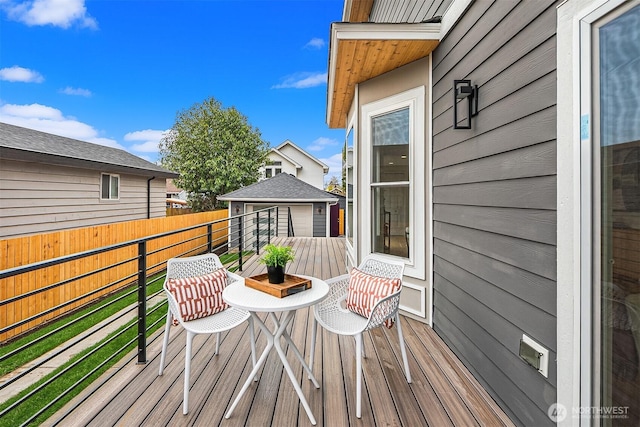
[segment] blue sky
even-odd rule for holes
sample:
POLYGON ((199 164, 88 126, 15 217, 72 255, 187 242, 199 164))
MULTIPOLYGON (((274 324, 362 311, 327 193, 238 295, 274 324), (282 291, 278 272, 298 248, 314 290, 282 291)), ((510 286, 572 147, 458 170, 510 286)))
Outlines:
POLYGON ((273 147, 288 139, 331 167, 326 182, 333 175, 340 176, 340 154, 345 131, 331 129, 325 124, 329 23, 341 20, 343 0, 234 0, 40 0, 28 1, 0 0, 0 121, 82 140, 120 148, 153 162, 158 160, 157 144, 163 132, 171 128, 178 113, 211 96, 227 107, 236 107, 273 147))

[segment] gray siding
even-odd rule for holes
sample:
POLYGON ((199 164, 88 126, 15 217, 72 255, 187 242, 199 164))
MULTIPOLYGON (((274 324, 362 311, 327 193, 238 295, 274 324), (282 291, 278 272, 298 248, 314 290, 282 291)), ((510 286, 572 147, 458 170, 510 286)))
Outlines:
POLYGON ((442 16, 452 0, 379 0, 375 2, 370 14, 370 22, 374 22, 381 23, 385 22, 406 23, 412 23, 419 22, 437 16, 442 16))
POLYGON ((475 1, 433 53, 433 170, 434 234, 434 328, 516 423, 523 425, 553 425, 546 412, 556 400, 556 122, 556 5, 554 1, 499 1, 475 1), (468 79, 479 86, 479 114, 472 119, 472 130, 453 130, 452 87, 453 79, 468 79), (549 378, 545 378, 523 362, 518 356, 520 339, 524 333, 550 350, 549 378))
MULTIPOLYGON (((0 160, 0 238, 7 238, 103 224, 147 218, 147 177, 120 174, 120 200, 100 200, 100 171, 9 160, 0 160)), ((166 216, 166 179, 159 178, 151 181, 151 218, 166 216)))
POLYGON ((327 224, 326 226, 328 211, 328 205, 325 203, 314 203, 313 206, 313 237, 327 237, 327 224), (318 213, 318 208, 321 208, 321 214, 318 213))

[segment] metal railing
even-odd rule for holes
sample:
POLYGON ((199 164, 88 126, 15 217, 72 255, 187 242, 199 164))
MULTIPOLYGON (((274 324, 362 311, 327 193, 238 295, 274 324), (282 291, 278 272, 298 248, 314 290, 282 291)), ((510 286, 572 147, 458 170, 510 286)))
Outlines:
MULTIPOLYGON (((162 295, 163 289, 156 284, 163 282, 166 275, 166 262, 169 257, 160 257, 161 261, 148 265, 150 255, 159 254, 168 249, 207 236, 206 244, 198 244, 177 256, 188 256, 212 251, 220 256, 226 268, 232 271, 242 271, 244 258, 260 252, 260 248, 271 241, 271 236, 278 236, 278 223, 290 224, 289 212, 282 212, 288 217, 279 220, 280 212, 276 206, 199 225, 167 232, 99 248, 0 271, 0 280, 28 273, 37 273, 45 268, 91 257, 101 256, 124 247, 137 247, 136 256, 120 260, 116 263, 33 290, 0 301, 0 310, 11 303, 23 300, 50 290, 72 285, 76 281, 89 276, 97 277, 98 273, 132 262, 137 262, 137 272, 120 278, 116 282, 100 283, 91 291, 27 318, 0 328, 0 334, 23 325, 97 295, 106 290, 119 289, 108 297, 85 305, 80 315, 0 356, 0 365, 20 353, 73 326, 100 317, 100 313, 109 310, 136 294, 136 302, 125 309, 124 313, 135 314, 136 322, 121 330, 90 351, 94 352, 107 345, 117 337, 133 327, 137 329, 136 337, 125 344, 121 351, 137 342, 137 363, 146 363, 147 332, 154 329, 165 320, 163 315, 151 325, 147 325, 147 317, 163 307, 166 311, 166 301, 163 297, 149 309, 148 302, 162 295), (169 236, 206 227, 206 231, 194 237, 148 251, 148 243, 169 236), (211 238, 223 228, 227 229, 226 238, 211 238), (154 282, 157 288, 148 295, 148 289, 154 282), (160 273, 149 276, 149 272, 161 269, 160 273)), ((50 353, 0 385, 0 391, 8 387, 83 341, 96 334, 108 335, 106 330, 114 325, 123 314, 121 310, 117 316, 112 316, 101 323, 100 327, 93 329, 82 336, 70 339, 50 353)), ((37 387, 0 412, 0 419, 14 408, 23 403, 44 387, 63 375, 87 357, 89 353, 37 387)), ((25 424, 29 423, 55 403, 51 402, 32 416, 25 424)), ((79 381, 59 395, 60 399, 80 385, 79 381)), ((80 309, 74 309, 73 313, 78 313, 80 309)), ((93 372, 102 366, 96 366, 93 372)), ((103 364, 110 362, 106 359, 103 364)))

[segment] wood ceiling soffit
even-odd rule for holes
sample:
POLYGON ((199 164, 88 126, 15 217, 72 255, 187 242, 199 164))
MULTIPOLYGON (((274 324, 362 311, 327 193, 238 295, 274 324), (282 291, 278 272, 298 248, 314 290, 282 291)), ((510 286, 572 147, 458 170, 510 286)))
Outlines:
POLYGON ((355 85, 425 57, 438 45, 438 40, 339 40, 338 51, 335 72, 336 79, 332 96, 332 109, 330 123, 330 128, 344 128, 347 114, 351 105, 355 91, 355 85))

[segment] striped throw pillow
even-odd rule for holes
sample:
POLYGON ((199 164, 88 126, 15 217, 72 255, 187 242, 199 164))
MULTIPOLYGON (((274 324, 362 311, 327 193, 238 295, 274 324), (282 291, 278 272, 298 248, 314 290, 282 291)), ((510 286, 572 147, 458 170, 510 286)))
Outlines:
MULTIPOLYGON (((351 269, 348 287, 346 303, 347 309, 364 317, 368 318, 377 302, 397 291, 401 288, 401 281, 398 277, 393 279, 370 275, 356 268, 351 269)), ((392 318, 385 320, 385 325, 389 328, 393 327, 394 319, 392 318)))
POLYGON ((224 268, 220 268, 214 272, 202 276, 177 279, 173 278, 168 280, 167 284, 167 288, 177 302, 183 321, 189 321, 215 314, 226 309, 229 305, 222 299, 222 292, 227 284, 227 273, 224 268))

